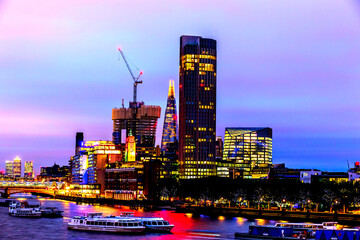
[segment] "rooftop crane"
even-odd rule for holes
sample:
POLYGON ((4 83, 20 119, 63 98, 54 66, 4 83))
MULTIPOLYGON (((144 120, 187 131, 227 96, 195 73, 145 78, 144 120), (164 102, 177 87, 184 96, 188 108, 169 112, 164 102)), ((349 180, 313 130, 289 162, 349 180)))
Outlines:
POLYGON ((130 73, 132 77, 134 82, 133 95, 133 102, 136 106, 137 98, 137 85, 142 83, 144 81, 138 79, 142 76, 143 72, 141 71, 136 67, 135 67, 139 72, 139 73, 138 77, 135 77, 133 73, 125 56, 121 48, 118 48, 118 50, 120 53, 130 73))

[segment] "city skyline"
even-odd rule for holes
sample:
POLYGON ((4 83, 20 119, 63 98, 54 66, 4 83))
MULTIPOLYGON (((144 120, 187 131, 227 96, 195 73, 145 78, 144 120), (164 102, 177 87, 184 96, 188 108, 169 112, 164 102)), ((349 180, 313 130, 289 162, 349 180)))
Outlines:
POLYGON ((354 162, 359 160, 360 152, 356 147, 360 142, 358 121, 360 114, 356 111, 359 106, 358 88, 360 49, 356 41, 360 38, 358 7, 355 1, 319 1, 311 4, 312 8, 297 1, 274 1, 271 7, 265 6, 259 1, 248 1, 224 3, 221 7, 208 0, 205 9, 202 0, 193 4, 194 9, 187 9, 189 1, 177 1, 177 11, 168 2, 160 1, 152 7, 145 2, 139 8, 137 4, 111 2, 99 5, 82 1, 69 5, 59 2, 38 1, 43 7, 37 9, 36 4, 0 1, 0 31, 7 33, 0 36, 0 77, 2 85, 0 99, 1 127, 0 136, 0 149, 3 157, 0 168, 5 169, 5 160, 10 160, 19 155, 23 161, 34 161, 34 169, 37 173, 40 166, 50 166, 55 162, 64 166, 73 152, 75 132, 83 131, 89 139, 112 140, 111 108, 121 107, 121 99, 125 98, 125 104, 132 100, 132 83, 126 68, 118 59, 117 46, 121 45, 132 61, 144 71, 144 83, 138 87, 138 100, 148 104, 161 106, 162 110, 158 125, 156 143, 160 146, 168 83, 168 79, 174 79, 178 100, 178 57, 178 40, 181 35, 190 34, 215 39, 218 43, 217 135, 223 136, 225 127, 270 127, 274 130, 273 143, 273 163, 285 163, 290 167, 318 168, 325 170, 343 170, 347 168, 347 161, 354 162), (180 16, 185 13, 188 19, 178 23, 171 15, 180 16), (141 13, 138 19, 130 21, 133 10, 141 13), (132 11, 119 14, 118 8, 125 6, 132 11), (160 12, 158 18, 150 11, 158 7, 160 12), (199 9, 204 10, 201 14, 194 16, 199 9), (92 19, 95 14, 103 21, 92 19), (152 21, 146 22, 150 15, 152 21))

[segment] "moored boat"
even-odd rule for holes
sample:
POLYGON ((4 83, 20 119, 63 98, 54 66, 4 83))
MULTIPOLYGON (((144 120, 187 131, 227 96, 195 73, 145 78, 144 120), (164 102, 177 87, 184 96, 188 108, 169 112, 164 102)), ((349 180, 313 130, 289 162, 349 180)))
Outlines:
POLYGON ((40 207, 41 215, 42 217, 51 218, 59 218, 63 217, 62 214, 63 211, 60 210, 56 207, 42 207, 41 209, 40 207))
POLYGON ((130 217, 126 217, 118 218, 113 216, 107 217, 103 217, 102 213, 90 213, 85 217, 81 217, 77 216, 71 219, 71 220, 68 224, 68 229, 76 230, 89 231, 111 232, 118 233, 140 233, 144 232, 145 228, 140 221, 130 217))
POLYGON ((247 240, 245 239, 300 239, 315 239, 312 235, 305 231, 301 233, 297 234, 296 235, 291 227, 285 227, 265 226, 249 226, 249 230, 248 233, 238 233, 240 232, 235 233, 235 238, 247 240))
POLYGON ((39 207, 32 207, 26 206, 26 204, 25 203, 15 202, 11 202, 9 205, 9 215, 17 217, 40 218, 38 217, 41 217, 41 212, 39 207))
POLYGON ((277 223, 276 222, 275 227, 289 227, 293 228, 294 231, 314 230, 322 229, 335 230, 337 229, 337 222, 322 222, 324 223, 319 224, 321 223, 277 223))

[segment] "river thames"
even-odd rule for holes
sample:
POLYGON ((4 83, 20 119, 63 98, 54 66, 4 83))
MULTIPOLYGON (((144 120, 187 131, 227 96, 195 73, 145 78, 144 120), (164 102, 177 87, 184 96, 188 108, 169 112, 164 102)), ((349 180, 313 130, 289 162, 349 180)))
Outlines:
POLYGON ((78 205, 73 202, 66 201, 47 198, 32 198, 31 195, 21 195, 18 199, 23 200, 27 196, 27 201, 31 204, 41 203, 42 206, 49 207, 57 207, 63 211, 63 218, 37 218, 39 219, 12 217, 8 215, 8 208, 4 207, 0 207, 0 212, 1 232, 0 239, 98 239, 154 239, 152 240, 164 239, 234 239, 234 232, 246 232, 249 225, 256 224, 267 224, 274 225, 276 221, 268 221, 259 219, 254 221, 248 221, 247 219, 239 217, 235 218, 225 218, 223 217, 213 218, 206 216, 195 217, 190 214, 179 213, 169 210, 156 211, 146 212, 142 210, 132 210, 136 216, 155 217, 161 217, 175 225, 171 234, 148 233, 140 235, 129 235, 95 232, 76 231, 67 229, 67 222, 74 216, 82 216, 89 212, 101 212, 105 215, 118 215, 123 211, 129 211, 128 207, 115 207, 87 205, 78 205))

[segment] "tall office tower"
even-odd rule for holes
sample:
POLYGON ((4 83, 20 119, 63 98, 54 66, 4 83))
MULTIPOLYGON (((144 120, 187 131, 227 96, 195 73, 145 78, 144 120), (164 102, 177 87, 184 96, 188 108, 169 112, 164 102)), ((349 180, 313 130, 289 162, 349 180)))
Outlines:
POLYGON ((8 177, 13 177, 13 161, 7 160, 6 163, 5 171, 5 175, 8 177))
POLYGON ((126 139, 129 135, 131 129, 131 131, 133 136, 135 136, 136 146, 143 147, 155 147, 155 139, 156 133, 157 121, 161 114, 161 106, 156 106, 144 105, 144 102, 138 102, 135 104, 131 101, 128 108, 116 108, 112 109, 113 131, 113 142, 116 144, 125 144, 126 139))
POLYGON ((34 178, 33 163, 33 161, 25 161, 24 177, 27 178, 34 178))
POLYGON ((223 152, 223 161, 226 162, 231 163, 233 167, 237 170, 243 171, 243 178, 252 178, 252 172, 256 167, 257 169, 264 168, 268 168, 270 164, 272 164, 272 128, 226 128, 225 131, 224 143, 223 152))
POLYGON ((179 141, 180 145, 179 150, 180 178, 197 178, 216 175, 215 146, 216 122, 216 40, 193 36, 182 36, 180 39, 180 71, 179 76, 180 82, 179 86, 180 100, 179 129, 179 141))
POLYGON ((168 94, 167 105, 165 113, 163 129, 161 147, 161 151, 165 152, 169 150, 171 150, 167 148, 172 148, 171 144, 172 145, 177 143, 177 119, 176 102, 175 98, 174 81, 170 79, 169 84, 169 89, 168 94))
POLYGON ((13 164, 13 176, 16 178, 20 178, 21 176, 21 160, 18 156, 14 159, 13 164))

